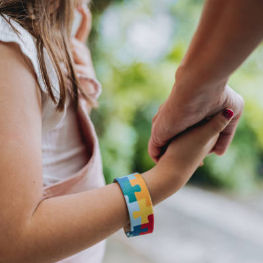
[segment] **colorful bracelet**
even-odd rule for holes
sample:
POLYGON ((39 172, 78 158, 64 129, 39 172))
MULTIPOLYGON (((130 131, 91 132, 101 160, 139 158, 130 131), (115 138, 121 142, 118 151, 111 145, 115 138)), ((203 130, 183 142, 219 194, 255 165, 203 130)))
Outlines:
POLYGON ((154 228, 154 218, 153 207, 149 191, 143 178, 139 173, 134 173, 129 175, 113 179, 113 182, 118 182, 123 193, 128 210, 129 214, 130 222, 125 228, 124 226, 124 231, 127 237, 132 237, 152 233, 154 228))

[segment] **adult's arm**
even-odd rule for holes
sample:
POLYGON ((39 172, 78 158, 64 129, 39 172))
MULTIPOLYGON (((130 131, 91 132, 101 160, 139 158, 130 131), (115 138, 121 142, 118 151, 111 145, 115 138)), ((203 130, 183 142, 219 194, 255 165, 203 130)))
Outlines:
POLYGON ((207 0, 205 4, 199 24, 187 52, 176 73, 176 82, 169 97, 166 101, 160 108, 153 120, 152 134, 149 143, 149 154, 156 162, 165 149, 170 139, 182 131, 200 121, 204 118, 213 114, 225 107, 232 107, 235 111, 235 116, 230 124, 221 135, 214 149, 217 154, 223 154, 226 150, 232 139, 243 108, 243 99, 225 84, 233 71, 238 68, 257 46, 261 42, 263 35, 263 1, 259 0, 207 0))
MULTIPOLYGON (((192 40, 188 50, 181 64, 180 70, 190 76, 201 85, 206 85, 217 84, 227 80, 231 73, 241 65, 241 64, 257 46, 261 42, 263 35, 263 2, 260 0, 208 0, 205 4, 198 28, 192 40)), ((178 74, 178 81, 180 81, 180 74, 178 74)))

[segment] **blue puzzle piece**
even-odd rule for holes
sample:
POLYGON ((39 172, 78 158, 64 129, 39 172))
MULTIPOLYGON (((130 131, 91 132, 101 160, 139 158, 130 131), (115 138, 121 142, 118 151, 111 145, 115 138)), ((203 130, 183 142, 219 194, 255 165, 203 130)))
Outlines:
POLYGON ((121 186, 123 193, 129 197, 129 203, 136 202, 137 200, 135 194, 135 192, 139 192, 141 191, 141 187, 138 185, 132 186, 130 183, 129 179, 126 177, 119 177, 121 178, 116 178, 121 186))
MULTIPOLYGON (((130 227, 131 231, 134 231, 134 227, 142 224, 142 220, 140 215, 137 219, 134 219, 133 215, 133 212, 136 211, 140 211, 140 209, 137 200, 136 202, 130 203, 129 206, 129 214, 130 218, 133 218, 133 219, 130 223, 131 229, 130 227)), ((127 196, 125 196, 126 202, 128 202, 129 201, 127 196)))
POLYGON ((140 235, 140 233, 143 233, 148 232, 148 228, 141 229, 141 224, 140 226, 136 226, 134 227, 134 231, 131 231, 127 233, 128 238, 129 237, 132 237, 140 235))
POLYGON ((128 176, 130 180, 134 179, 136 179, 138 178, 134 176, 138 173, 134 173, 129 175, 128 176))

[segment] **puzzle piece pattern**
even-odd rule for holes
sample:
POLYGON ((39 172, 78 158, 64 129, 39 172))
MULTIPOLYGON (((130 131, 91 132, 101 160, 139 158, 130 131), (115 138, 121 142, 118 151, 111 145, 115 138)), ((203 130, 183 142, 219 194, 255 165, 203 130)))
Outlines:
POLYGON ((148 190, 144 180, 141 175, 137 173, 134 173, 129 175, 117 178, 115 178, 113 182, 118 182, 124 195, 125 199, 128 209, 129 213, 130 221, 129 225, 124 228, 124 230, 127 236, 131 237, 151 233, 153 232, 154 221, 154 217, 152 204, 148 190))
POLYGON ((130 237, 137 236, 139 232, 139 235, 148 234, 153 232, 154 221, 154 217, 152 213, 151 215, 148 216, 148 221, 150 221, 146 224, 141 224, 143 225, 139 226, 134 227, 134 231, 131 231, 126 234, 130 237))
POLYGON ((142 225, 143 224, 145 224, 149 222, 148 219, 148 214, 149 216, 152 212, 152 208, 151 206, 147 206, 146 203, 146 199, 142 199, 138 201, 139 211, 138 210, 133 212, 133 215, 134 219, 141 218, 142 225))
POLYGON ((151 201, 147 187, 145 183, 141 185, 140 184, 141 180, 141 175, 139 174, 132 174, 135 176, 131 177, 135 179, 131 179, 131 185, 134 186, 137 184, 139 184, 141 188, 141 191, 139 192, 135 192, 136 199, 139 200, 145 199, 146 200, 146 204, 147 206, 151 206, 151 201))
MULTIPOLYGON (((128 210, 130 219, 132 217, 134 217, 134 221, 133 219, 130 223, 130 228, 129 230, 133 231, 134 227, 138 225, 141 225, 142 223, 142 218, 140 217, 136 217, 135 219, 133 211, 134 212, 135 212, 139 210, 140 209, 137 201, 134 202, 130 203, 129 204, 129 208, 128 210)), ((126 205, 128 201, 129 203, 129 199, 128 196, 125 195, 126 203, 126 205)))

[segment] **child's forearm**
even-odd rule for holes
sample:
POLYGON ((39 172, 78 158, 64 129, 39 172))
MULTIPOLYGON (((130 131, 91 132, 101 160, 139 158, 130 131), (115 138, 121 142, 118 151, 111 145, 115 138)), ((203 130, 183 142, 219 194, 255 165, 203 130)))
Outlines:
MULTIPOLYGON (((5 256, 6 262, 32 263, 53 262, 63 259, 79 252, 101 241, 125 226, 129 223, 129 217, 124 197, 118 184, 113 182, 112 184, 96 189, 75 194, 46 199, 40 202, 33 215, 27 222, 23 232, 22 238, 17 238, 17 244, 12 244, 16 248, 14 253, 5 256)), ((142 174, 149 189, 152 200, 154 205, 160 202, 173 193, 181 184, 176 185, 174 178, 165 178, 153 168, 149 171, 142 174)))
POLYGON ((146 183, 151 196, 152 202, 154 206, 158 204, 166 199, 175 193, 185 185, 192 175, 196 168, 192 165, 186 168, 184 166, 182 170, 177 164, 178 169, 174 170, 175 162, 174 160, 174 164, 169 164, 165 167, 161 167, 160 163, 156 166, 150 170, 142 174, 143 177, 146 183))
POLYGON ((61 196, 43 200, 38 206, 33 215, 28 221, 24 230, 23 235, 16 247, 21 248, 21 251, 17 251, 7 262, 32 263, 55 262, 77 253, 95 244, 104 239, 128 224, 129 220, 128 213, 123 195, 117 183, 115 183, 100 188, 71 195, 61 196))
MULTIPOLYGON (((61 196, 43 200, 36 209, 32 217, 28 221, 24 229, 22 237, 17 240, 18 244, 14 244, 16 251, 11 255, 7 255, 6 262, 32 263, 53 262, 63 259, 79 252, 101 241, 125 226, 129 223, 129 217, 124 197, 118 184, 113 183, 100 188, 71 195, 61 196)), ((154 168, 142 174, 147 185, 154 205, 171 195, 182 186, 182 181, 180 177, 172 176, 164 176, 154 168)))

